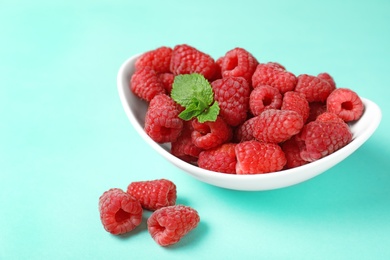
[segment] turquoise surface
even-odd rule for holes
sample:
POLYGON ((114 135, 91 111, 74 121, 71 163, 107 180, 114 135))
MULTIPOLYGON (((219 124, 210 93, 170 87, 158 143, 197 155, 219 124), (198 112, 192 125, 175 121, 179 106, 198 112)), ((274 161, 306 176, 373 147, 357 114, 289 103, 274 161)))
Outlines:
POLYGON ((176 1, 3 1, 0 7, 0 259, 152 259, 243 259, 250 257, 260 259, 390 259, 390 217, 389 114, 390 110, 389 91, 390 1, 363 1, 176 1), (295 74, 316 74, 326 71, 334 77, 338 87, 348 87, 378 104, 384 113, 381 125, 371 138, 349 158, 316 178, 290 188, 261 192, 242 192, 218 188, 196 180, 163 159, 140 139, 124 113, 116 88, 116 75, 121 64, 130 56, 165 45, 172 46, 187 43, 217 58, 236 46, 246 48, 262 62, 277 61, 295 74), (103 229, 98 214, 98 198, 104 191, 114 187, 125 189, 131 181, 166 178, 176 183, 178 190, 178 202, 198 209, 202 223, 179 243, 169 248, 162 248, 153 241, 146 229, 146 212, 142 225, 127 236, 112 236, 103 229))

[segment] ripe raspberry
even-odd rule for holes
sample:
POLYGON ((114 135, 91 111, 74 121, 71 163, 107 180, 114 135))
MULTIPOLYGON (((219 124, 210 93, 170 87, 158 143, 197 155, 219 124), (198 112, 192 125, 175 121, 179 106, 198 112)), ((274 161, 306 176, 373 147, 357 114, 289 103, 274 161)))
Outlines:
POLYGON ((146 100, 148 102, 152 100, 154 96, 160 94, 164 94, 165 92, 164 86, 157 74, 154 70, 149 67, 141 67, 140 69, 135 71, 131 78, 130 83, 130 88, 133 93, 142 99, 146 100))
POLYGON ((164 94, 160 94, 155 96, 151 101, 147 110, 145 118, 145 123, 144 130, 154 141, 159 143, 172 142, 176 140, 180 134, 182 130, 183 126, 183 122, 178 116, 180 112, 175 102, 168 96, 164 94))
POLYGON ((199 154, 198 165, 201 168, 213 171, 224 173, 228 173, 235 174, 236 172, 236 161, 237 163, 235 152, 235 148, 236 144, 232 143, 226 143, 215 148, 203 151, 199 154))
POLYGON ((252 140, 250 141, 242 142, 237 144, 235 150, 237 158, 236 171, 237 174, 251 174, 266 173, 278 171, 282 169, 286 163, 286 158, 280 146, 276 144, 272 143, 268 143, 252 140))
POLYGON ((115 235, 123 234, 128 232, 132 230, 137 227, 141 223, 142 219, 142 215, 143 211, 140 203, 133 197, 120 189, 114 188, 105 192, 100 196, 99 201, 99 206, 100 218, 102 223, 105 230, 115 235))
POLYGON ((151 210, 153 211, 163 207, 175 205, 177 196, 176 185, 172 182, 168 180, 164 179, 156 179, 158 180, 143 181, 133 182, 128 185, 127 192, 129 194, 139 201, 144 209, 151 210))
POLYGON ((181 134, 177 139, 177 140, 171 143, 171 153, 177 157, 187 162, 195 162, 199 156, 200 152, 204 149, 202 149, 198 147, 193 144, 191 135, 193 130, 192 123, 192 121, 184 121, 183 129, 181 134))
POLYGON ((240 77, 227 77, 225 78, 216 80, 212 82, 212 88, 214 92, 214 99, 218 102, 220 109, 219 115, 224 119, 226 123, 232 126, 236 126, 244 122, 247 116, 248 108, 249 104, 248 104, 250 92, 250 88, 248 82, 244 78, 240 77))
POLYGON ((249 101, 250 112, 254 115, 256 116, 261 114, 264 110, 269 109, 278 109, 281 107, 282 103, 282 95, 277 88, 271 87, 272 86, 262 85, 264 86, 259 86, 255 88, 255 89, 251 91, 249 101))
POLYGON ((318 121, 329 122, 344 122, 344 120, 334 113, 330 112, 324 112, 318 116, 316 120, 318 121))
POLYGON ((336 84, 332 76, 327 73, 321 73, 316 76, 319 78, 325 80, 329 82, 333 89, 336 89, 336 84))
POLYGON ((161 246, 168 246, 174 244, 178 242, 186 235, 196 227, 200 221, 200 218, 197 211, 190 207, 182 205, 176 205, 174 206, 170 206, 159 209, 152 213, 152 215, 148 218, 147 222, 148 230, 155 242, 161 246))
POLYGON ((171 72, 176 75, 182 74, 186 74, 197 73, 202 74, 205 78, 209 80, 213 80, 217 72, 218 68, 214 60, 211 56, 200 51, 191 46, 184 44, 180 45, 176 45, 173 50, 170 66, 171 72))
POLYGON ((229 141, 232 137, 232 130, 226 122, 221 118, 223 117, 218 116, 215 122, 208 121, 201 123, 196 119, 192 121, 192 125, 194 129, 192 133, 192 142, 198 147, 204 149, 210 149, 218 146, 224 143, 229 141))
POLYGON ((287 162, 286 163, 285 168, 288 169, 297 167, 308 163, 308 162, 302 159, 300 155, 300 148, 295 138, 293 137, 288 140, 282 143, 281 146, 282 149, 285 154, 287 162))
POLYGON ((352 121, 357 120, 362 116, 364 109, 364 105, 358 94, 350 89, 344 88, 340 88, 333 91, 329 96, 327 100, 327 110, 336 114, 345 121, 348 122, 352 121))
POLYGON ((309 123, 305 125, 300 133, 295 137, 301 150, 300 155, 303 160, 310 162, 317 160, 330 154, 334 152, 348 144, 352 139, 352 134, 348 126, 345 122, 335 120, 325 121, 317 120, 309 123))
POLYGON ((252 80, 252 76, 257 67, 258 63, 257 59, 250 53, 246 50, 242 48, 234 48, 226 53, 222 60, 217 62, 220 64, 222 76, 223 78, 230 77, 242 77, 251 85, 252 80))
POLYGON ((325 102, 329 95, 335 88, 330 82, 329 84, 329 80, 305 74, 302 74, 297 77, 297 84, 294 90, 305 95, 308 102, 325 102))
POLYGON ((172 89, 172 85, 174 81, 174 77, 176 77, 171 73, 162 73, 158 75, 158 76, 166 91, 166 93, 170 94, 172 89))
POLYGON ((240 142, 246 141, 253 140, 256 138, 253 136, 254 126, 258 117, 254 117, 247 120, 241 125, 237 128, 237 130, 235 134, 235 141, 240 142))
POLYGON ((157 73, 165 73, 170 72, 170 62, 172 53, 172 49, 169 47, 162 46, 154 50, 152 50, 142 54, 137 60, 135 64, 135 69, 138 70, 144 67, 149 67, 155 71, 157 73))
POLYGON ((306 121, 309 116, 310 109, 309 104, 305 97, 302 93, 300 93, 293 91, 289 91, 284 94, 283 98, 283 102, 281 108, 283 110, 290 110, 298 112, 302 117, 303 118, 303 122, 307 122, 306 121))
POLYGON ((257 140, 265 142, 276 143, 280 143, 287 140, 297 133, 299 133, 303 126, 304 125, 303 120, 301 115, 294 111, 288 110, 284 110, 270 109, 266 110, 258 116, 256 121, 253 127, 253 135, 257 140))
POLYGON ((294 90, 297 82, 296 76, 290 72, 289 72, 281 65, 277 63, 266 63, 264 64, 260 63, 257 67, 252 77, 252 84, 254 88, 263 85, 268 85, 277 88, 281 94, 283 94, 288 91, 294 90))
POLYGON ((326 103, 320 102, 313 102, 309 103, 309 108, 310 108, 308 120, 307 118, 306 123, 308 123, 312 121, 316 120, 317 117, 321 114, 327 111, 326 107, 326 103))

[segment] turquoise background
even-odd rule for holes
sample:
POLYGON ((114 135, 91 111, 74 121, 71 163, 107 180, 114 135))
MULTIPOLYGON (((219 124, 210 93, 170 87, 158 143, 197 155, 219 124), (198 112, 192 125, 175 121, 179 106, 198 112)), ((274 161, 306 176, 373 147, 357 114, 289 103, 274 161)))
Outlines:
POLYGON ((390 1, 234 1, 125 1, 121 0, 91 1, 14 1, 0 0, 0 259, 147 259, 155 256, 161 259, 235 259, 255 256, 259 259, 390 259, 390 228, 389 119, 390 1), (381 125, 371 138, 349 158, 320 176, 301 184, 283 189, 261 192, 242 192, 219 188, 197 181, 162 158, 140 139, 124 113, 116 88, 116 75, 121 64, 130 56, 165 45, 172 46, 187 43, 217 58, 236 46, 246 48, 262 62, 277 61, 295 74, 316 74, 326 71, 334 77, 338 87, 348 87, 378 104, 384 113, 381 125), (179 243, 169 248, 162 248, 153 241, 146 229, 146 214, 142 225, 127 236, 115 237, 106 232, 100 222, 97 205, 99 196, 107 189, 115 187, 125 189, 131 181, 166 178, 177 184, 178 202, 198 209, 202 223, 179 243))

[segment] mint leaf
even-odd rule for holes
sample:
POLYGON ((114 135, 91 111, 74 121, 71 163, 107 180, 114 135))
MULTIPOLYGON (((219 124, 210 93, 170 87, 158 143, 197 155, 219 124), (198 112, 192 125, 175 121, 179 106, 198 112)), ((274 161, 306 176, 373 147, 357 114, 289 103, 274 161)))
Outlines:
POLYGON ((173 83, 171 94, 172 99, 179 104, 186 108, 182 113, 178 116, 184 120, 189 120, 195 117, 197 117, 200 122, 211 121, 215 121, 219 112, 219 108, 218 104, 214 99, 214 94, 211 86, 207 79, 205 79, 203 75, 196 73, 191 74, 185 74, 176 76, 173 83))

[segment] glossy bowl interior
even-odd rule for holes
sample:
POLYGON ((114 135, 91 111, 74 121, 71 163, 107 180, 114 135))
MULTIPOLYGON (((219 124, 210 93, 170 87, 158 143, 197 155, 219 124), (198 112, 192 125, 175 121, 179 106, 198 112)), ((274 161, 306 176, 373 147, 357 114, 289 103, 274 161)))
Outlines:
POLYGON ((339 163, 359 148, 376 130, 381 120, 382 116, 380 108, 373 102, 367 99, 362 98, 365 108, 363 116, 356 122, 350 125, 353 136, 353 140, 346 146, 330 155, 311 163, 295 168, 266 174, 244 175, 225 174, 202 169, 194 165, 185 162, 170 154, 170 144, 159 144, 153 141, 143 130, 145 113, 147 109, 147 103, 141 100, 132 93, 129 88, 129 84, 131 76, 134 72, 134 64, 139 54, 131 57, 123 63, 119 70, 117 77, 117 86, 121 102, 128 118, 133 126, 146 143, 150 145, 153 149, 170 162, 195 178, 209 184, 229 189, 250 191, 271 190, 286 187, 300 183, 310 179, 324 172, 339 163))

